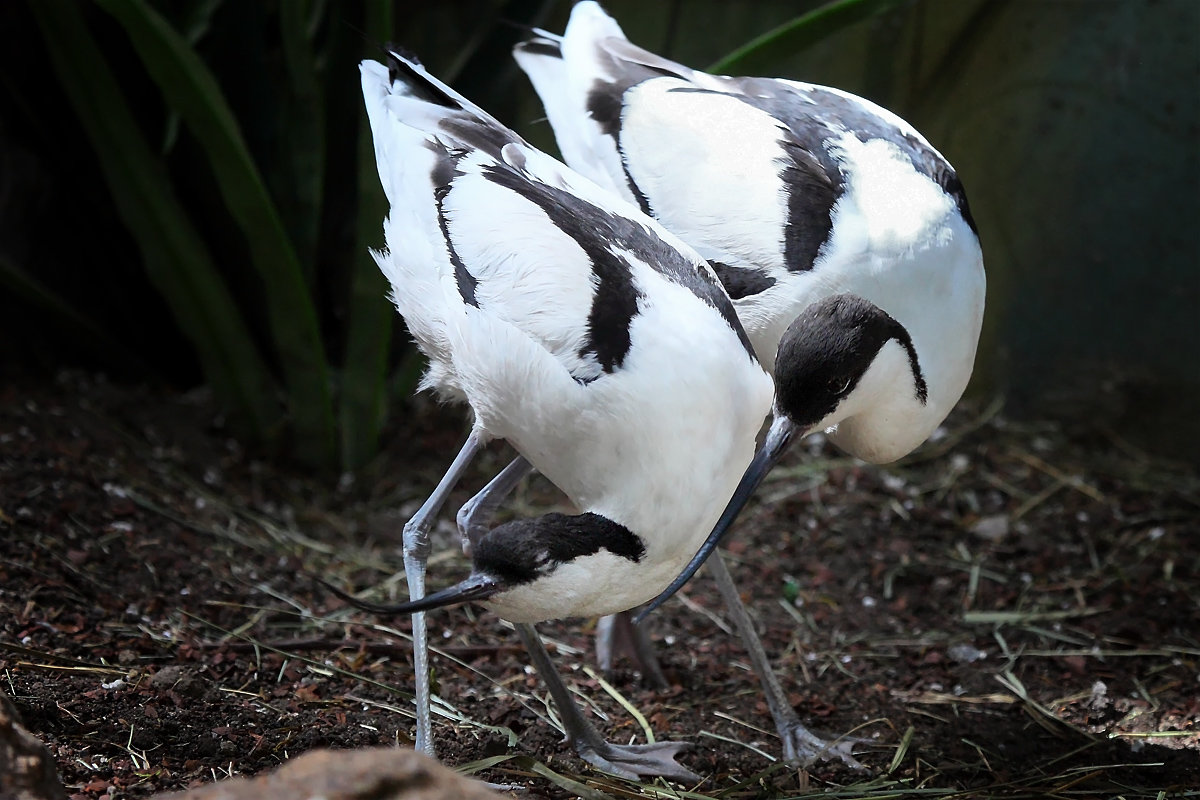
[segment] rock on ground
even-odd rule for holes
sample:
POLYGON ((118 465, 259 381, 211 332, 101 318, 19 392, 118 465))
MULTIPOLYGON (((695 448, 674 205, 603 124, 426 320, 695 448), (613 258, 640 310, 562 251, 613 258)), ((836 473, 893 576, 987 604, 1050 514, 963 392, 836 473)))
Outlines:
POLYGON ((234 778, 183 792, 156 796, 156 800, 259 800, 263 798, 293 798, 297 800, 465 800, 495 800, 501 796, 480 782, 463 776, 429 758, 410 749, 380 747, 351 751, 316 750, 295 758, 272 773, 252 778, 234 778))
POLYGON ((44 744, 25 729, 17 709, 4 693, 0 691, 0 799, 5 800, 65 800, 65 791, 55 769, 53 758, 44 744))

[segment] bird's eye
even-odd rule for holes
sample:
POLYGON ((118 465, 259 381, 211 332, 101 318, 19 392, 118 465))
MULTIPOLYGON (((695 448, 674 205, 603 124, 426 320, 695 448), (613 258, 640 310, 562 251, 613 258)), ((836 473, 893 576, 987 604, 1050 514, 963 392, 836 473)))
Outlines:
POLYGON ((844 394, 849 390, 852 380, 851 378, 835 377, 828 382, 828 387, 835 396, 839 396, 844 394))

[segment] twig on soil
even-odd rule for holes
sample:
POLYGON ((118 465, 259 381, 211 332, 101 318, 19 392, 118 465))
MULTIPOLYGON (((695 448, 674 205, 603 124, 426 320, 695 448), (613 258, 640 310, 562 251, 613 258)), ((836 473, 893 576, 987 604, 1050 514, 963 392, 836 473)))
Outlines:
POLYGON ((1119 650, 1082 649, 1064 650, 1022 650, 1022 656, 1037 657, 1052 657, 1056 658, 1071 657, 1091 657, 1100 658, 1127 657, 1168 657, 1182 655, 1200 656, 1200 649, 1168 646, 1154 649, 1119 650))
POLYGON ((1105 613, 1111 609, 1104 608, 1086 608, 1055 611, 967 611, 962 615, 963 622, 969 624, 1005 624, 1016 625, 1036 621, 1053 621, 1092 616, 1098 614, 1105 613))
POLYGON ((916 453, 902 460, 902 465, 909 466, 940 458, 955 449, 967 436, 984 427, 999 415, 1005 404, 1004 396, 996 396, 974 419, 950 432, 947 436, 941 439, 931 446, 919 449, 916 453))
POLYGON ((723 711, 718 710, 713 712, 714 716, 725 719, 747 729, 754 731, 760 735, 778 737, 777 733, 752 724, 731 715, 723 711))
POLYGON ((912 692, 901 690, 892 690, 891 695, 904 702, 934 705, 954 705, 958 704, 979 705, 998 705, 1017 703, 1019 698, 1011 694, 999 693, 979 696, 957 695, 934 691, 912 692))
MULTIPOLYGON (((93 600, 97 597, 97 593, 113 593, 117 590, 110 584, 107 584, 81 570, 65 558, 38 540, 34 544, 41 551, 51 558, 82 585, 61 584, 68 589, 93 600)), ((80 525, 81 530, 86 531, 88 526, 80 525)))
POLYGON ((1068 481, 1057 479, 1053 483, 1030 497, 1009 515, 1010 524, 1015 522, 1051 498, 1062 489, 1071 485, 1068 481))
POLYGON ((548 780, 555 785, 572 793, 582 800, 614 800, 612 796, 590 787, 585 784, 556 772, 540 762, 532 762, 528 768, 531 772, 548 780))
POLYGON ((1054 714, 1050 709, 1034 700, 1028 693, 1024 685, 1014 673, 1006 670, 1003 674, 993 676, 996 680, 1009 689, 1022 701, 1027 709, 1033 712, 1032 716, 1049 730, 1057 734, 1068 731, 1090 739, 1090 735, 1067 723, 1054 714))
POLYGON ((695 602, 684 592, 680 591, 675 596, 688 610, 701 615, 707 618, 718 628, 728 635, 732 635, 733 631, 728 625, 720 616, 695 602))
POLYGON ((97 669, 112 669, 104 664, 98 664, 60 653, 46 652, 7 641, 0 640, 0 650, 6 650, 13 653, 30 657, 57 660, 67 662, 81 668, 86 667, 97 669))
MULTIPOLYGON (((262 649, 285 657, 294 659, 306 664, 332 670, 341 676, 372 685, 391 693, 411 698, 412 694, 396 687, 355 673, 338 667, 332 667, 319 661, 275 647, 263 642, 258 641, 248 636, 244 635, 237 637, 262 649)), ((208 620, 193 615, 192 618, 204 625, 228 636, 234 636, 233 632, 222 627, 208 620)))
MULTIPOLYGON (((275 649, 298 652, 316 650, 334 651, 343 649, 360 650, 370 654, 405 657, 411 654, 411 645, 354 639, 335 639, 311 637, 305 638, 270 640, 262 643, 275 649)), ((437 648, 437 652, 463 659, 499 654, 522 653, 524 648, 517 644, 498 645, 442 645, 437 648)), ((197 641, 194 646, 207 649, 228 649, 234 652, 250 652, 261 643, 245 641, 197 641)))
MULTIPOLYGON (((447 702, 442 698, 435 697, 430 710, 436 715, 456 723, 460 723, 466 726, 498 734, 506 738, 509 747, 515 747, 519 741, 516 733, 506 726, 490 725, 470 718, 463 714, 458 708, 447 702)), ((351 695, 343 695, 344 699, 385 710, 403 717, 411 719, 415 718, 415 714, 412 710, 370 699, 351 695)))
POLYGON ((12 666, 17 667, 26 667, 46 671, 118 676, 126 676, 130 674, 130 669, 117 669, 105 667, 81 666, 65 666, 24 661, 17 661, 12 666))
POLYGON ((1102 504, 1108 502, 1106 497, 1099 491, 1078 476, 1070 476, 1036 456, 1019 450, 1014 450, 1013 455, 1020 460, 1046 474, 1063 484, 1102 504))
POLYGON ((733 744, 755 753, 770 762, 777 762, 778 758, 747 742, 728 737, 705 730, 700 730, 697 735, 703 736, 733 744))

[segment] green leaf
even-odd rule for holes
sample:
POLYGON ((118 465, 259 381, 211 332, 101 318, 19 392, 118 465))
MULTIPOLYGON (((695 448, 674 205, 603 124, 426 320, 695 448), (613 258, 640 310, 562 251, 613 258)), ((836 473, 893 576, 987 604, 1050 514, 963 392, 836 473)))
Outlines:
MULTIPOLYGON (((224 0, 200 0, 194 4, 190 4, 182 9, 183 17, 177 24, 184 39, 194 48, 210 31, 212 19, 224 0)), ((176 144, 181 120, 179 114, 172 110, 168 110, 163 143, 163 154, 170 153, 176 144)))
POLYGON ((848 26, 875 16, 910 0, 834 0, 759 36, 710 65, 706 71, 719 74, 761 74, 778 62, 820 41, 848 26))
MULTIPOLYGON (((363 109, 359 103, 359 133, 357 145, 358 203, 355 255, 348 300, 347 329, 340 396, 341 456, 343 469, 358 469, 376 453, 381 430, 386 418, 388 390, 387 380, 388 358, 395 317, 394 307, 387 299, 388 284, 368 251, 382 244, 382 221, 387 212, 387 205, 379 181, 371 134, 363 109)), ((391 0, 375 0, 367 3, 364 36, 370 41, 389 41, 393 23, 391 0)), ((357 86, 356 74, 346 77, 350 86, 357 86)))
POLYGON ((785 600, 790 604, 795 604, 800 592, 800 586, 798 582, 790 578, 785 581, 782 593, 785 600))
MULTIPOLYGON (((307 0, 289 0, 279 5, 281 41, 289 80, 289 97, 281 106, 286 135, 282 141, 288 188, 286 195, 280 197, 280 208, 287 220, 288 230, 309 286, 315 285, 317 244, 323 199, 325 166, 325 98, 317 79, 318 69, 313 43, 312 3, 307 0)), ((346 83, 353 86, 352 76, 348 76, 346 83)))
MULTIPOLYGON (((330 377, 314 304, 294 248, 243 139, 240 128, 210 70, 169 23, 142 0, 96 0, 125 29, 148 72, 160 88, 168 105, 178 111, 207 155, 216 180, 230 214, 246 236, 253 265, 263 282, 267 317, 273 343, 283 371, 294 429, 297 456, 311 464, 330 464, 335 450, 330 377)), ((247 63, 246 69, 258 68, 257 64, 247 63)))
MULTIPOLYGON (((147 144, 110 69, 83 22, 79 5, 71 0, 50 0, 28 3, 41 28, 56 72, 96 152, 120 216, 136 239, 148 276, 165 298, 183 332, 193 344, 216 395, 251 436, 270 441, 280 433, 280 412, 274 400, 275 387, 227 288, 214 265, 203 239, 190 223, 159 160, 147 144)), ((88 254, 101 269, 105 253, 88 254)))

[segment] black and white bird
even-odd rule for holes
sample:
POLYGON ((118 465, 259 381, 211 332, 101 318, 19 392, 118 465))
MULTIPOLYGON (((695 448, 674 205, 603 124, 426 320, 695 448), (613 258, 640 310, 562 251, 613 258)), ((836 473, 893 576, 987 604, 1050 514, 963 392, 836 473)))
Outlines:
MULTIPOLYGON (((840 448, 871 463, 886 463, 907 454, 930 435, 960 398, 971 374, 983 315, 985 278, 979 241, 960 181, 950 164, 908 123, 874 103, 836 89, 784 79, 718 76, 696 71, 635 46, 596 2, 578 2, 562 37, 541 30, 513 53, 541 97, 565 162, 653 215, 710 261, 726 289, 763 365, 773 372, 777 387, 772 428, 720 523, 688 568, 652 606, 656 607, 700 567, 760 481, 792 440, 821 429, 840 448)), ((781 693, 766 687, 787 756, 804 760, 819 753, 819 740, 808 738, 781 693)), ((775 680, 769 669, 759 671, 766 684, 775 680)), ((733 586, 717 577, 727 596, 733 586)))
MULTIPOLYGON (((423 386, 469 404, 474 416, 473 432, 437 489, 405 529, 405 562, 412 602, 374 610, 411 613, 474 599, 517 626, 581 756, 610 773, 697 779, 674 760, 679 744, 619 746, 606 743, 584 718, 553 669, 530 622, 567 617, 609 614, 642 604, 664 588, 694 553, 721 513, 754 453, 755 436, 770 408, 773 388, 713 271, 697 253, 640 211, 539 151, 404 55, 392 52, 387 66, 370 61, 361 63, 362 87, 382 184, 391 207, 384 225, 386 248, 374 256, 392 287, 392 299, 429 363, 423 386), (471 457, 490 439, 506 439, 522 457, 497 477, 462 517, 473 568, 469 578, 443 591, 423 595, 429 525, 471 457), (550 514, 489 527, 490 510, 531 465, 549 479, 582 511, 577 515, 550 514)), ((414 616, 419 748, 431 753, 426 631, 414 616)))

